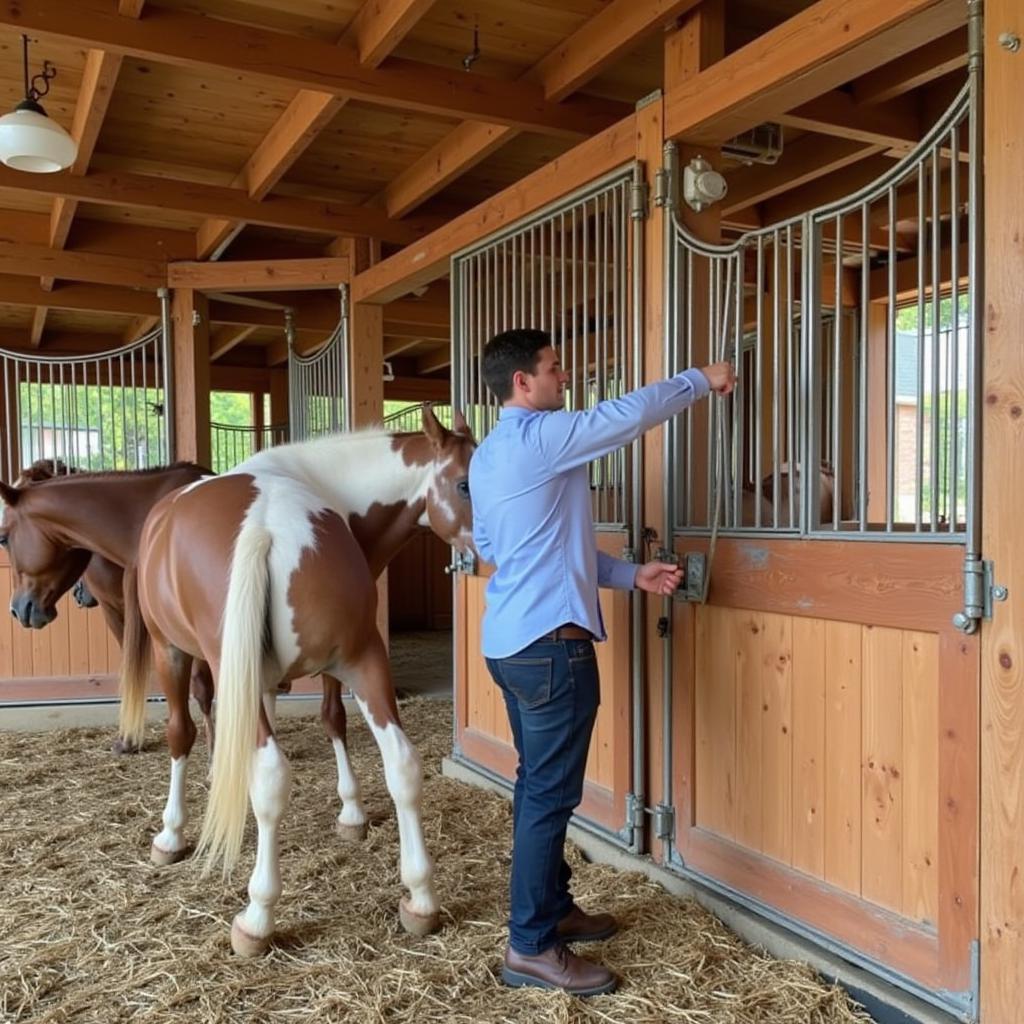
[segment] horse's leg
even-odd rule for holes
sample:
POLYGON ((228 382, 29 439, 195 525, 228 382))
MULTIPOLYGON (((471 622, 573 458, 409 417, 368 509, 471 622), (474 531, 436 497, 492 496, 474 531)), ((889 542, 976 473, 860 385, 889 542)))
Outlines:
POLYGON ((281 894, 281 879, 278 840, 278 827, 288 802, 291 784, 290 766, 277 743, 265 711, 265 704, 261 704, 256 750, 252 755, 252 768, 249 794, 258 829, 256 862, 248 886, 249 904, 233 921, 231 933, 232 948, 238 955, 250 957, 263 954, 269 946, 274 930, 274 908, 281 894))
POLYGON ((435 930, 439 924, 438 903, 433 883, 434 865, 425 845, 421 817, 422 766, 417 752, 401 728, 386 651, 378 633, 374 634, 362 655, 351 667, 351 687, 381 751, 387 785, 396 808, 400 840, 400 871, 402 880, 410 895, 400 901, 400 920, 406 931, 416 935, 425 935, 435 930))
POLYGON ((187 761, 196 736, 196 729, 190 714, 188 704, 188 689, 192 663, 192 657, 165 642, 153 642, 154 665, 168 704, 166 735, 172 758, 169 793, 163 814, 163 830, 154 838, 151 849, 151 859, 156 864, 162 866, 178 862, 186 856, 188 848, 184 833, 187 817, 185 798, 185 788, 187 761))
MULTIPOLYGON (((101 611, 109 629, 117 641, 119 645, 123 643, 124 629, 124 616, 120 610, 105 600, 101 605, 101 611)), ((111 745, 112 752, 118 755, 138 753, 140 748, 134 744, 129 742, 122 736, 118 735, 111 745)))
POLYGON ((204 661, 196 659, 193 663, 191 674, 191 695, 199 706, 203 717, 204 732, 208 753, 212 756, 214 740, 214 729, 212 717, 212 706, 214 694, 214 685, 209 665, 204 661))
POLYGON ((347 750, 346 739, 347 718, 341 692, 341 682, 325 673, 322 677, 323 689, 321 716, 324 729, 332 743, 336 759, 338 775, 338 792, 342 806, 336 822, 336 831, 344 841, 360 841, 366 837, 366 815, 362 802, 360 785, 352 769, 347 750))

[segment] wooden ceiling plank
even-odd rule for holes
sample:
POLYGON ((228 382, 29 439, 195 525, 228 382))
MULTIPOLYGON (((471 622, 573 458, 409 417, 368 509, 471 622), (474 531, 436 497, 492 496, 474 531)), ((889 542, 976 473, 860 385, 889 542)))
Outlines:
POLYGON ((249 291, 280 291, 300 289, 334 287, 349 280, 351 275, 351 261, 344 257, 324 257, 311 259, 205 262, 181 262, 168 264, 167 280, 170 288, 183 288, 249 291))
POLYGON ((100 204, 148 209, 162 209, 224 217, 269 226, 329 235, 375 236, 391 242, 406 244, 422 235, 422 229, 409 222, 399 223, 391 220, 381 211, 361 206, 329 203, 275 195, 261 201, 252 200, 238 189, 126 173, 92 172, 80 177, 65 172, 51 175, 31 175, 0 166, 0 187, 35 194, 48 193, 100 204))
POLYGON ((0 23, 47 38, 77 42, 96 48, 178 66, 203 69, 218 68, 247 76, 382 105, 468 120, 483 120, 504 123, 532 132, 570 138, 586 137, 609 126, 628 109, 624 103, 578 96, 563 104, 547 100, 540 85, 476 76, 468 89, 463 70, 392 58, 384 69, 362 67, 356 51, 311 39, 158 7, 149 8, 144 18, 135 21, 78 0, 35 0, 30 6, 11 0, 0 5, 0 23))
POLYGON ((146 315, 133 318, 124 330, 122 336, 123 343, 129 344, 137 340, 154 329, 160 322, 160 317, 155 315, 146 315))
POLYGON ((388 339, 386 329, 383 351, 383 358, 390 359, 419 345, 422 339, 418 338, 398 338, 388 339))
POLYGON ((421 357, 416 361, 416 369, 417 375, 426 375, 451 366, 452 356, 450 345, 446 345, 442 348, 421 357))
POLYGON ((607 172, 623 165, 635 155, 636 115, 631 115, 599 135, 580 144, 538 170, 434 231, 419 242, 413 244, 356 276, 352 283, 352 302, 387 303, 444 276, 454 253, 490 233, 525 216, 607 172))
MULTIPOLYGON (((634 47, 646 36, 696 6, 696 0, 615 0, 525 73, 522 80, 541 81, 548 99, 561 100, 593 78, 617 58, 634 47)), ((403 217, 518 135, 516 128, 472 119, 461 124, 394 180, 376 199, 392 217, 403 217)))
POLYGON ((815 98, 878 67, 921 44, 939 38, 965 23, 967 6, 956 0, 861 0, 854 6, 843 0, 820 0, 666 94, 666 136, 706 144, 719 143, 815 98))

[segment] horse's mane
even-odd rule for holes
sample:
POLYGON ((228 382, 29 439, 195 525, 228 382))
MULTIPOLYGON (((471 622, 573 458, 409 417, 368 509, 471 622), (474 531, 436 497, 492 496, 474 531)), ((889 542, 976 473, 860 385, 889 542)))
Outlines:
POLYGON ((179 470, 192 470, 204 475, 214 475, 212 471, 192 461, 178 461, 170 464, 126 471, 116 470, 83 471, 71 466, 67 466, 59 459, 40 459, 21 472, 18 479, 19 483, 58 483, 63 480, 83 480, 149 476, 165 472, 179 470))

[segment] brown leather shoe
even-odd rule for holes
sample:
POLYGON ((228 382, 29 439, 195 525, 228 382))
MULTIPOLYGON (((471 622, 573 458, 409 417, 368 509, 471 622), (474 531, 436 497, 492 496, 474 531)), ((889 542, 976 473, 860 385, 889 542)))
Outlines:
POLYGON ((609 913, 588 914, 574 904, 572 910, 558 923, 557 928, 559 939, 564 942, 592 942, 609 938, 617 932, 618 924, 615 918, 609 913))
POLYGON ((618 981, 614 974, 606 968, 573 954, 561 942, 537 955, 526 955, 518 953, 509 946, 506 950, 502 972, 502 980, 510 987, 532 986, 547 989, 560 989, 577 996, 589 996, 610 993, 617 987, 618 981))

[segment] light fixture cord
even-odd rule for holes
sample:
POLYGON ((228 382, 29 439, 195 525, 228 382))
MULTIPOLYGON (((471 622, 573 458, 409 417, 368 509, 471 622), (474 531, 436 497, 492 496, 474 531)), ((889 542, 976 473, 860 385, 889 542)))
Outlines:
POLYGON ((48 94, 51 80, 56 76, 57 70, 50 61, 44 59, 42 72, 30 77, 28 53, 29 37, 23 33, 23 66, 25 97, 29 100, 37 101, 48 94))

